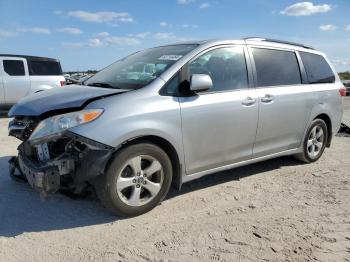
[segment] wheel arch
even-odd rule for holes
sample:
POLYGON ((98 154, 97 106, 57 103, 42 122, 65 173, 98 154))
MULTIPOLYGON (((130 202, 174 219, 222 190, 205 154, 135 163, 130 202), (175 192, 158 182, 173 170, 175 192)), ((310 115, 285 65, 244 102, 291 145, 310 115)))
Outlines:
POLYGON ((312 120, 319 119, 323 120, 326 123, 327 127, 327 147, 330 147, 332 138, 332 123, 331 119, 328 114, 324 113, 322 113, 318 115, 312 120))
MULTIPOLYGON (((120 144, 115 152, 115 153, 131 145, 142 143, 151 143, 156 145, 163 149, 170 159, 172 164, 173 174, 172 184, 175 188, 179 190, 181 189, 182 181, 182 163, 180 160, 179 154, 178 153, 174 146, 166 139, 159 136, 153 135, 142 135, 144 136, 140 136, 129 139, 120 144)), ((109 161, 110 163, 113 157, 113 156, 112 156, 109 161)), ((109 164, 108 162, 107 167, 109 164)))

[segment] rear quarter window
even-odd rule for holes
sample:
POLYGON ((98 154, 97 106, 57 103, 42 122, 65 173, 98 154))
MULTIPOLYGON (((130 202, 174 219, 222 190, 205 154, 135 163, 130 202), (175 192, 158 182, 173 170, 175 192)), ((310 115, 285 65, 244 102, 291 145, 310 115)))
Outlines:
POLYGON ((55 61, 39 61, 31 60, 29 64, 30 70, 30 75, 34 75, 38 76, 43 75, 62 75, 62 71, 60 63, 55 61))
POLYGON ((316 54, 304 52, 299 52, 308 78, 308 80, 310 84, 326 83, 334 83, 335 81, 335 76, 330 66, 327 62, 323 56, 316 54))
POLYGON ((258 48, 252 48, 253 56, 254 58, 257 76, 257 87, 275 86, 292 85, 296 85, 301 84, 301 75, 299 66, 297 58, 295 52, 291 51, 286 51, 270 49, 258 48))

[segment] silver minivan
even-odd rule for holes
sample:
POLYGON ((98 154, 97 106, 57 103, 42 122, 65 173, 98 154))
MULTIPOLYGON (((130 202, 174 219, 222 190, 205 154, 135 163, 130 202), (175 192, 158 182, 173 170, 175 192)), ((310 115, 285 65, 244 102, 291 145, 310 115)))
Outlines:
POLYGON ((306 45, 261 38, 251 38, 240 40, 207 41, 175 44, 153 48, 135 53, 112 64, 83 83, 66 89, 45 91, 23 99, 10 110, 9 116, 14 118, 9 125, 9 134, 23 140, 18 149, 18 155, 10 160, 10 172, 12 177, 25 179, 33 187, 45 195, 60 190, 68 190, 74 194, 80 194, 93 186, 104 205, 116 215, 125 216, 135 216, 151 210, 166 196, 172 183, 178 189, 184 183, 216 172, 281 156, 292 155, 305 162, 310 163, 318 160, 340 127, 342 115, 342 100, 345 90, 336 72, 323 54, 306 45))

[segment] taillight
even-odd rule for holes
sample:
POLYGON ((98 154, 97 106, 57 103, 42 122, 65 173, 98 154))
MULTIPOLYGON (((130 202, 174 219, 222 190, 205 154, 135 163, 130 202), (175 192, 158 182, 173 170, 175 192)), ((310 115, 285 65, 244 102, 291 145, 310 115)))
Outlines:
POLYGON ((65 85, 67 83, 64 81, 60 81, 60 85, 61 87, 65 85))
POLYGON ((346 96, 346 91, 347 91, 345 87, 344 86, 339 89, 340 96, 346 96))

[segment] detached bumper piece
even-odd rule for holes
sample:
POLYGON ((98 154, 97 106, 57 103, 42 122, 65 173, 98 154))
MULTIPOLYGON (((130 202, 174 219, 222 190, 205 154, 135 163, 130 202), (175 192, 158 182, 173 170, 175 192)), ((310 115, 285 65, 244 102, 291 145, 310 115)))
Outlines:
POLYGON ((37 167, 35 166, 23 156, 19 155, 18 158, 18 165, 21 171, 25 176, 28 182, 32 187, 38 191, 43 194, 52 193, 56 192, 60 187, 60 175, 59 170, 57 166, 47 166, 37 167))
POLYGON ((114 148, 77 135, 69 132, 67 132, 52 140, 40 141, 48 150, 47 154, 49 159, 41 157, 39 148, 42 148, 37 144, 33 145, 27 141, 23 142, 18 148, 19 156, 12 158, 9 162, 9 167, 11 176, 17 178, 23 178, 23 180, 27 180, 30 185, 44 196, 50 193, 54 193, 59 190, 69 191, 78 195, 91 183, 96 176, 104 174, 107 163, 114 151, 114 148), (15 175, 16 168, 20 172, 22 176, 15 175))
POLYGON ((16 174, 16 170, 18 169, 18 157, 12 156, 8 162, 9 164, 9 173, 11 178, 16 181, 27 182, 25 175, 21 172, 18 174, 16 174))

